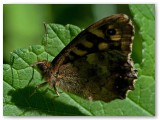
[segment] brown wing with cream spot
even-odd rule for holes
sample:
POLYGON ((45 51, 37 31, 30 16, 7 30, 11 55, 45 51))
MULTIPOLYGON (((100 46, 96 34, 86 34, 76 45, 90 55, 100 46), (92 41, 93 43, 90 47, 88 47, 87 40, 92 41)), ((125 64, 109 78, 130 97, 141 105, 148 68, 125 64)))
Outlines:
POLYGON ((70 92, 85 98, 90 99, 97 100, 101 100, 107 102, 118 98, 121 99, 125 99, 127 90, 133 90, 134 88, 133 82, 137 77, 136 73, 133 67, 132 59, 130 57, 132 42, 134 33, 134 29, 130 20, 126 15, 122 14, 117 14, 119 15, 114 15, 110 17, 105 18, 89 27, 77 36, 61 53, 63 59, 65 55, 65 59, 62 65, 60 65, 59 70, 59 83, 58 87, 65 91, 70 92))
POLYGON ((59 65, 65 63, 67 63, 84 56, 95 52, 101 51, 114 50, 121 51, 125 56, 130 57, 129 53, 131 52, 132 43, 134 32, 134 28, 132 24, 132 22, 128 17, 127 15, 123 14, 119 14, 108 17, 107 17, 97 22, 89 27, 83 31, 76 37, 70 43, 67 47, 63 49, 59 55, 52 61, 52 64, 56 64, 59 63, 59 65))
POLYGON ((54 88, 57 93, 56 86, 60 88, 65 91, 70 92, 88 99, 98 100, 102 100, 108 102, 112 100, 117 98, 124 99, 126 96, 126 91, 134 89, 133 83, 135 78, 136 80, 137 75, 133 67, 133 62, 130 56, 132 44, 134 33, 134 28, 130 19, 126 15, 122 14, 117 14, 103 19, 95 23, 83 31, 68 44, 58 55, 51 63, 46 61, 38 63, 39 67, 43 72, 45 80, 54 88))

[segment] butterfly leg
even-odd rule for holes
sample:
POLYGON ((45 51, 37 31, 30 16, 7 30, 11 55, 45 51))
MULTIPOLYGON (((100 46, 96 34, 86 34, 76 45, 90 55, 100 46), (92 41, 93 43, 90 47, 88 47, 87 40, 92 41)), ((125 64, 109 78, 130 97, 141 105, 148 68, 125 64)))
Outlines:
POLYGON ((53 87, 57 95, 60 96, 60 95, 56 87, 57 86, 57 82, 53 80, 54 81, 49 82, 51 86, 52 87, 53 87))
POLYGON ((60 96, 60 95, 56 87, 56 85, 53 86, 55 91, 58 96, 60 96))

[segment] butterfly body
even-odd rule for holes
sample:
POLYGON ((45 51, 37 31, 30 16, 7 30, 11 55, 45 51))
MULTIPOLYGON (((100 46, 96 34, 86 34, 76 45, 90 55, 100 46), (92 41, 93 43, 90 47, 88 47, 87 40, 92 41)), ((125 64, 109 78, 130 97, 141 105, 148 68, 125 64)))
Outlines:
POLYGON ((87 99, 100 100, 107 102, 117 98, 124 99, 126 96, 126 91, 134 89, 133 82, 137 77, 137 75, 133 67, 133 62, 130 56, 131 51, 132 47, 132 42, 134 34, 134 28, 130 19, 126 15, 122 14, 117 14, 112 16, 103 19, 90 26, 83 31, 68 44, 56 57, 52 62, 42 61, 37 64, 41 71, 45 79, 50 85, 54 87, 57 92, 56 87, 58 87, 67 92, 71 92, 87 99))

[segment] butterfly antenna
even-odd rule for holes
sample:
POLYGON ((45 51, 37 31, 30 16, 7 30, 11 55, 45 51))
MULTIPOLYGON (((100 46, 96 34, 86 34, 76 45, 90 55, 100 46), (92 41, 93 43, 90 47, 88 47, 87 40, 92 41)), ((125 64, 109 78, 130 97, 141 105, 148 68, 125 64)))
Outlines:
POLYGON ((32 72, 32 76, 28 83, 28 87, 31 82, 32 82, 34 75, 34 67, 36 66, 31 65, 32 69, 33 67, 32 72))
MULTIPOLYGON (((16 58, 12 55, 12 57, 10 57, 10 62, 11 68, 12 80, 12 86, 13 84, 13 78, 14 80, 13 73, 13 64, 15 59, 16 58)), ((12 54, 12 52, 10 53, 12 54)))
MULTIPOLYGON (((47 47, 48 49, 48 38, 47 40, 48 36, 47 25, 48 24, 44 23, 45 33, 45 38, 44 38, 46 42, 45 50, 45 52, 47 47)), ((48 53, 47 55, 47 62, 48 60, 48 53)))

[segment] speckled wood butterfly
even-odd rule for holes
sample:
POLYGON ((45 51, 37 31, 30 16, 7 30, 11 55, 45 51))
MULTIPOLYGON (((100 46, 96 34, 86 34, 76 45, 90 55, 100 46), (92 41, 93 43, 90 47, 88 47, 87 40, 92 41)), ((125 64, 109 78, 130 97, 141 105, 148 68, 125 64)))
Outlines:
POLYGON ((136 70, 133 67, 133 62, 130 56, 132 49, 132 43, 134 36, 134 28, 131 21, 126 14, 116 14, 105 18, 93 24, 83 31, 78 35, 57 55, 52 62, 44 61, 37 62, 36 64, 41 71, 46 82, 44 83, 49 83, 50 87, 51 85, 57 93, 59 96, 59 94, 56 88, 58 87, 64 91, 72 93, 80 96, 87 99, 94 100, 101 100, 107 102, 118 98, 123 100, 126 96, 126 91, 135 89, 133 83, 137 76, 136 70))

